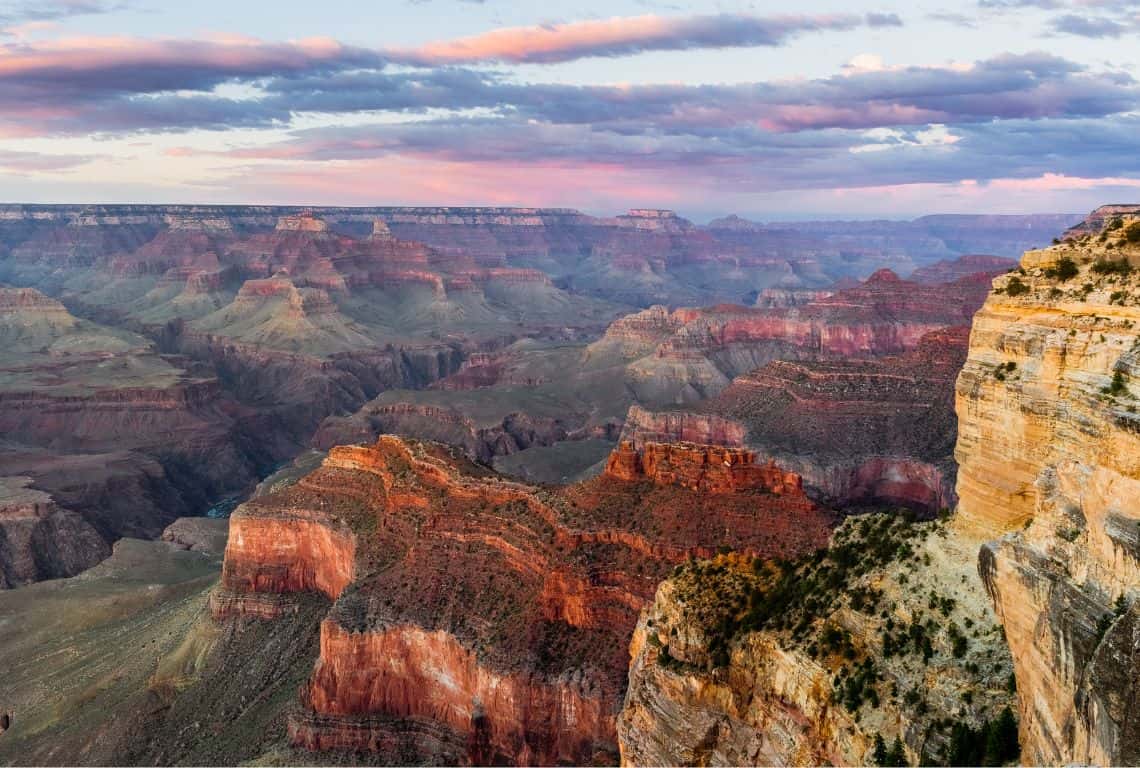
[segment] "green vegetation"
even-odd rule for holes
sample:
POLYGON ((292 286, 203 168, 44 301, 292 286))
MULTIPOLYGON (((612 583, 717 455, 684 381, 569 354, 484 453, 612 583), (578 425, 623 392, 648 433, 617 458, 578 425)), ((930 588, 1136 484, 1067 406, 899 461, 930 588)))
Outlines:
MULTIPOLYGON (((932 585, 900 605, 890 601, 879 576, 889 571, 899 583, 922 583, 921 570, 932 562, 921 541, 941 528, 940 522, 920 523, 904 514, 872 514, 848 519, 835 533, 829 548, 795 560, 750 560, 737 554, 719 555, 711 561, 692 561, 673 570, 674 601, 704 632, 706 653, 697 661, 687 652, 685 662, 668 653, 669 636, 662 632, 656 644, 658 663, 673 671, 718 670, 752 646, 739 641, 756 630, 771 634, 783 648, 797 650, 820 663, 830 676, 829 700, 859 723, 884 706, 906 713, 915 724, 925 721, 921 764, 970 765, 1001 765, 1017 757, 1017 726, 1011 710, 1000 711, 1009 698, 994 700, 993 689, 1006 689, 1006 671, 996 666, 984 643, 990 631, 963 613, 958 600, 932 585), (952 711, 935 711, 942 699, 930 699, 921 680, 935 668, 963 675, 952 711), (870 621, 867 634, 859 634, 848 620, 853 611, 870 621)), ((907 765, 909 759, 902 741, 888 732, 877 736, 869 762, 882 766, 907 765)), ((1016 364, 1001 363, 1002 372, 1016 370, 1016 364)))
POLYGON ((1015 297, 1029 292, 1031 289, 1016 276, 1010 278, 1006 285, 1005 291, 1010 297, 1015 297))
POLYGON ((895 767, 908 765, 902 743, 900 738, 896 737, 889 751, 880 733, 876 735, 874 744, 873 761, 875 765, 887 767, 895 767))
POLYGON ((1115 370, 1113 376, 1111 383, 1102 389, 1102 393, 1115 397, 1127 391, 1127 386, 1124 375, 1120 370, 1115 370))
POLYGON ((975 729, 964 723, 957 723, 953 726, 948 750, 945 756, 945 764, 953 766, 1000 766, 1015 760, 1020 756, 1017 721, 1011 710, 1007 705, 996 719, 984 721, 979 728, 975 729))
POLYGON ((1104 275, 1119 275, 1126 276, 1131 274, 1132 268, 1127 258, 1123 257, 1117 260, 1100 257, 1093 264, 1091 268, 1094 273, 1104 275))
POLYGON ((1140 221, 1134 221, 1124 231, 1124 237, 1127 242, 1133 244, 1140 243, 1140 221))
POLYGON ((1051 279, 1057 279, 1063 281, 1071 279, 1079 274, 1079 267, 1072 258, 1066 256, 1060 258, 1057 262, 1055 266, 1044 269, 1045 276, 1051 279))
MULTIPOLYGON (((894 562, 914 558, 914 539, 930 529, 916 524, 913 512, 901 511, 896 514, 866 515, 838 529, 829 547, 793 561, 754 559, 749 567, 732 564, 734 555, 722 556, 710 561, 692 561, 673 570, 679 598, 709 633, 708 651, 712 668, 729 663, 729 646, 737 636, 762 630, 790 633, 792 641, 806 646, 812 656, 834 656, 852 662, 860 656, 846 631, 822 622, 845 602, 855 611, 878 614, 883 592, 872 587, 853 585, 854 580, 894 562)), ((866 682, 875 680, 867 670, 851 689, 851 701, 866 692, 866 682)), ((924 652, 921 640, 915 652, 924 652)))

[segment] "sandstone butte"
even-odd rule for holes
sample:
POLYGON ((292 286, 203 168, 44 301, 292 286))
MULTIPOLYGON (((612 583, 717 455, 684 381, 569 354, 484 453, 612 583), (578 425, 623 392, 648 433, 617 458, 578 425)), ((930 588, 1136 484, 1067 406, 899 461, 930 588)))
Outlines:
POLYGON ((1054 247, 1025 253, 1019 271, 995 280, 993 291, 974 321, 968 359, 957 383, 959 504, 955 525, 963 534, 983 542, 978 568, 998 611, 1016 664, 1023 759, 1028 764, 1135 764, 1140 761, 1140 680, 1136 673, 1140 653, 1140 471, 1140 362, 1140 277, 1140 206, 1112 206, 1095 212, 1054 247))
POLYGON ((694 444, 621 446, 610 460, 608 472, 590 481, 555 489, 540 489, 501 480, 438 445, 382 436, 374 445, 333 448, 321 466, 289 488, 246 502, 233 516, 221 583, 211 602, 216 619, 226 621, 289 621, 290 593, 318 590, 334 602, 321 627, 320 657, 301 693, 301 707, 288 726, 293 744, 310 749, 372 750, 382 757, 408 728, 420 729, 418 759, 451 762, 542 764, 617 760, 616 717, 626 688, 629 641, 639 614, 668 570, 692 557, 712 557, 721 546, 760 556, 793 556, 815 550, 827 540, 834 519, 804 495, 797 477, 770 465, 755 465, 748 450, 694 444))

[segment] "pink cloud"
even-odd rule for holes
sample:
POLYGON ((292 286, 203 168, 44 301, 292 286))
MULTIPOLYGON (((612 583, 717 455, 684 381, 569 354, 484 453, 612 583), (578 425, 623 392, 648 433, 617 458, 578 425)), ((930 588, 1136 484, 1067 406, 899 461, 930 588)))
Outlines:
POLYGON ((756 122, 761 128, 773 131, 795 131, 826 127, 862 128, 889 125, 911 125, 944 122, 949 116, 944 112, 897 104, 879 104, 867 102, 856 107, 836 106, 823 104, 807 105, 772 105, 766 108, 766 114, 756 122))
POLYGON ((224 181, 224 188, 249 200, 286 203, 291 202, 321 201, 338 204, 511 205, 576 206, 588 201, 597 207, 621 209, 638 204, 669 205, 682 202, 691 191, 678 186, 675 179, 635 171, 610 163, 536 163, 523 165, 449 161, 395 156, 360 161, 313 164, 271 163, 238 170, 224 181))
POLYGON ((516 62, 561 62, 589 56, 618 56, 653 50, 780 45, 794 35, 810 31, 851 29, 866 24, 877 26, 898 25, 898 18, 890 16, 865 17, 849 15, 759 17, 742 14, 673 17, 649 15, 502 29, 468 37, 431 43, 414 49, 399 49, 388 52, 395 58, 415 63, 438 64, 493 61, 516 62))
POLYGON ((1046 173, 1039 177, 1022 179, 997 179, 990 181, 987 185, 998 189, 1031 192, 1047 192, 1096 189, 1104 187, 1123 187, 1140 188, 1140 179, 1119 177, 1084 178, 1051 173, 1046 173))

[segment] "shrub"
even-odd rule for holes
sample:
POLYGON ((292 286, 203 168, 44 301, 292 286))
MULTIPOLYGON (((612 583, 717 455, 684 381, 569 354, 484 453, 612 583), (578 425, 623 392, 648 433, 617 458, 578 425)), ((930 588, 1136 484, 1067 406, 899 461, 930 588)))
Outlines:
POLYGON ((1052 279, 1058 279, 1062 281, 1066 281, 1078 275, 1079 269, 1075 261, 1067 256, 1059 259, 1054 267, 1046 268, 1044 272, 1046 276, 1052 279))
POLYGON ((1130 243, 1140 243, 1140 220, 1129 225, 1124 232, 1125 240, 1130 243))
POLYGON ((1117 260, 1100 257, 1093 264, 1091 268, 1094 273, 1105 275, 1115 274, 1127 276, 1132 273, 1132 268, 1127 258, 1123 257, 1117 260))
POLYGON ((1005 290, 1010 297, 1022 295, 1030 291, 1029 287, 1022 282, 1018 277, 1014 276, 1007 282, 1005 290))
POLYGON ((1102 389, 1102 392, 1111 396, 1117 396, 1125 392, 1127 388, 1123 373, 1119 370, 1115 370, 1113 376, 1111 383, 1102 389))

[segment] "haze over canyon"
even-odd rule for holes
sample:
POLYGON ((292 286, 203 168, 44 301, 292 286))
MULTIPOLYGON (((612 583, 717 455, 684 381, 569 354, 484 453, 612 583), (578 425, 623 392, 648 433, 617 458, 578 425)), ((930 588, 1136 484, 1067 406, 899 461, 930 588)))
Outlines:
POLYGON ((810 1, 568 0, 557 7, 514 0, 285 1, 0 0, 0 765, 1012 766, 1140 765, 1140 202, 1140 5, 1130 0, 810 1))
POLYGON ((287 762, 737 764, 1126 761, 1133 755, 1131 615, 1136 514, 1128 486, 1132 258, 1140 238, 1140 206, 1115 206, 1083 216, 934 216, 906 222, 814 222, 770 226, 728 216, 703 227, 656 208, 601 219, 565 209, 331 208, 10 205, 0 209, 4 446, 0 608, 6 660, 0 757, 11 763, 287 762))

